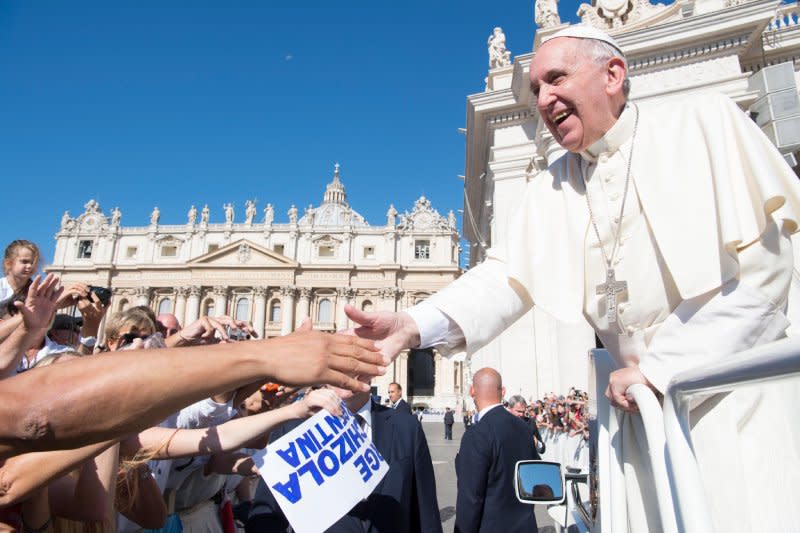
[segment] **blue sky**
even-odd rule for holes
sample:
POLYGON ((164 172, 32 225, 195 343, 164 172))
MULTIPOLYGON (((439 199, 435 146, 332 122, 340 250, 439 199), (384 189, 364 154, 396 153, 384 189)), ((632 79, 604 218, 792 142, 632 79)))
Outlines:
MULTIPOLYGON (((466 95, 482 91, 487 68, 486 41, 494 26, 503 26, 512 54, 529 52, 534 37, 533 0, 279 1, 3 1, 0 5, 0 175, 6 197, 0 235, 2 247, 14 238, 28 238, 40 244, 46 262, 52 258, 55 234, 64 209, 77 216, 88 199, 96 198, 106 212, 119 205, 124 225, 145 225, 154 206, 159 205, 162 223, 184 223, 189 205, 209 203, 212 222, 223 220, 222 203, 235 202, 238 220, 242 220, 245 199, 258 198, 259 211, 268 201, 276 206, 276 222, 284 222, 289 205, 317 205, 338 161, 351 205, 373 224, 380 224, 391 201, 400 212, 411 209, 416 198, 424 193, 441 213, 461 208, 465 140, 456 130, 465 124, 466 95)), ((561 19, 574 19, 578 1, 560 2, 561 19)))

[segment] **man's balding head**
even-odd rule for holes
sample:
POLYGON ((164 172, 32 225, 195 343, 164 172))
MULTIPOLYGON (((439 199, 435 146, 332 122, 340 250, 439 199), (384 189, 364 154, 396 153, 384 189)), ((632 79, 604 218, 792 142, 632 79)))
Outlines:
POLYGON ((500 374, 493 368, 486 367, 477 371, 473 377, 470 393, 478 410, 480 410, 490 405, 496 404, 501 402, 505 392, 500 374))
POLYGON ((546 126, 560 145, 571 152, 581 152, 603 136, 615 123, 625 105, 628 89, 626 61, 619 48, 599 38, 587 38, 565 35, 552 38, 540 45, 531 63, 530 70, 531 89, 536 101, 536 106, 546 126))
POLYGON ((156 325, 160 332, 166 337, 168 337, 178 332, 182 329, 177 317, 172 314, 164 313, 158 315, 156 319, 156 325))

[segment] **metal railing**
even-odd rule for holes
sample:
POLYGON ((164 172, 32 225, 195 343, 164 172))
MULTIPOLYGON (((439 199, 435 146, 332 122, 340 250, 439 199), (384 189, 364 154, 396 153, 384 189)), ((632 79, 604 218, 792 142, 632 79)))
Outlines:
MULTIPOLYGON (((732 391, 740 387, 800 377, 800 338, 792 337, 754 348, 731 356, 712 364, 680 373, 672 379, 667 389, 662 407, 651 390, 643 385, 635 385, 627 389, 639 406, 640 415, 632 418, 634 424, 642 424, 652 469, 659 512, 663 531, 702 532, 714 531, 691 438, 689 410, 691 402, 699 397, 732 391)), ((598 476, 599 508, 592 530, 606 532, 628 531, 624 475, 621 467, 619 421, 621 414, 611 406, 603 394, 610 374, 617 366, 606 350, 591 350, 590 355, 594 370, 598 434, 596 455, 598 476)))

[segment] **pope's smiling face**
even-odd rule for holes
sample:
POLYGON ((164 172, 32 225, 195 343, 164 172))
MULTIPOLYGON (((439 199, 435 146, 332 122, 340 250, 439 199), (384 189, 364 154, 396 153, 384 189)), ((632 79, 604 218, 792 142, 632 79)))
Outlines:
POLYGON ((585 39, 559 37, 545 43, 537 50, 530 67, 531 90, 536 99, 536 105, 545 124, 558 143, 570 152, 581 152, 605 134, 615 123, 624 104, 625 98, 622 94, 622 83, 625 77, 625 63, 617 57, 604 61, 598 61, 591 55, 592 45, 585 39))

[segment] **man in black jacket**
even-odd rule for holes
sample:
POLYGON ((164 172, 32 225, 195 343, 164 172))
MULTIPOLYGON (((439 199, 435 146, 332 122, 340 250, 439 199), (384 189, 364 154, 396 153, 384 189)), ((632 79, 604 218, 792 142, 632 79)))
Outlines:
MULTIPOLYGON (((360 415, 365 421, 364 429, 389 465, 389 471, 373 492, 328 529, 328 533, 411 533, 442 533, 432 462, 426 439, 419 421, 409 412, 389 408, 372 401, 369 392, 355 394, 344 401, 354 415, 360 415)), ((247 533, 273 532, 285 532, 290 525, 265 483, 260 479, 246 526, 247 533)), ((300 424, 302 419, 284 424, 272 433, 271 440, 276 440, 300 424)))
POLYGON ((528 424, 534 439, 536 450, 539 454, 543 454, 546 448, 538 429, 535 417, 530 417, 526 416, 527 406, 526 400, 520 395, 513 395, 508 400, 508 411, 515 416, 521 419, 527 424, 528 424))
POLYGON ((457 477, 456 532, 467 533, 490 531, 497 532, 537 531, 533 507, 519 502, 516 497, 514 487, 515 466, 517 461, 539 458, 534 447, 533 437, 527 424, 504 409, 501 402, 505 393, 499 373, 492 368, 483 368, 474 375, 470 393, 479 412, 477 423, 464 434, 455 462, 457 477))
POLYGON ((402 410, 410 414, 411 413, 411 409, 407 402, 402 397, 402 387, 398 382, 393 382, 389 384, 387 391, 388 391, 389 405, 392 409, 402 410))
POLYGON ((454 423, 454 412, 447 406, 444 416, 444 421, 445 431, 444 440, 452 440, 452 430, 454 423))

